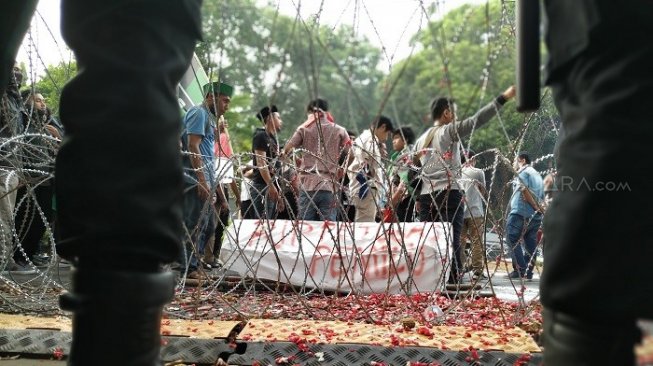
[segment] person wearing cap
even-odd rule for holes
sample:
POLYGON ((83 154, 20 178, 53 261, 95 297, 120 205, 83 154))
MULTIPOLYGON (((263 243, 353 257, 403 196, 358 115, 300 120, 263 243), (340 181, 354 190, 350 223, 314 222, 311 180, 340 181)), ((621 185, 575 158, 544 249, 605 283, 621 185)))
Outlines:
POLYGON ((491 119, 504 104, 515 96, 515 87, 511 86, 495 99, 479 110, 475 115, 462 121, 456 121, 455 105, 452 99, 444 97, 435 98, 431 104, 431 113, 434 124, 416 142, 415 150, 419 157, 422 168, 421 176, 422 182, 421 194, 418 198, 419 210, 418 214, 421 222, 451 222, 453 231, 451 238, 451 242, 454 255, 450 276, 447 282, 451 284, 456 284, 460 283, 462 272, 462 265, 460 240, 463 224, 464 214, 463 191, 458 182, 461 177, 460 139, 471 134, 473 130, 487 124, 491 119))
POLYGON ((299 126, 284 148, 284 153, 289 154, 294 148, 303 148, 306 152, 302 157, 302 167, 299 173, 300 184, 301 190, 299 194, 299 216, 300 220, 325 221, 335 221, 337 217, 338 197, 340 181, 345 167, 339 161, 341 152, 348 153, 351 142, 346 129, 336 124, 329 112, 329 106, 326 100, 318 98, 310 102, 307 107, 308 116, 306 122, 299 126))
POLYGON ((387 158, 386 143, 390 135, 394 131, 392 120, 385 116, 381 115, 373 122, 371 127, 363 132, 353 143, 353 160, 348 169, 348 174, 350 179, 349 188, 353 204, 356 210, 355 217, 355 222, 375 222, 378 210, 378 200, 382 196, 381 191, 387 187, 386 176, 383 171, 383 159, 387 158))
POLYGON ((281 170, 281 164, 279 160, 279 146, 277 138, 277 134, 280 130, 282 126, 282 120, 275 105, 263 107, 256 116, 264 125, 264 128, 257 128, 254 134, 253 139, 252 146, 254 169, 250 191, 255 219, 274 219, 277 211, 281 211, 284 205, 283 197, 280 193, 281 189, 276 181, 277 177, 281 170))
POLYGON ((211 82, 203 86, 204 99, 203 103, 189 109, 183 120, 183 129, 181 138, 182 149, 185 153, 183 161, 184 167, 184 222, 190 235, 184 260, 187 261, 188 278, 199 278, 203 276, 198 271, 198 255, 202 255, 207 242, 213 234, 215 221, 212 205, 213 193, 217 192, 217 199, 223 209, 227 209, 227 202, 221 189, 216 191, 216 183, 214 173, 214 155, 215 133, 218 119, 228 110, 233 90, 231 85, 221 82, 211 82))

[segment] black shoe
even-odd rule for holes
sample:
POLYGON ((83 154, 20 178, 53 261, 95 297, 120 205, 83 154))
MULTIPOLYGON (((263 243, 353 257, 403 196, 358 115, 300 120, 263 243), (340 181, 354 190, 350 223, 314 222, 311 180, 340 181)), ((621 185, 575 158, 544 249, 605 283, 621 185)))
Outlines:
MULTIPOLYGON (((508 278, 513 279, 517 279, 526 278, 526 276, 519 273, 520 272, 514 271, 508 275, 508 278)), ((532 279, 532 274, 531 277, 532 279)))
POLYGON ((68 365, 74 366, 85 365, 106 365, 125 364, 151 366, 162 365, 161 356, 161 335, 160 331, 163 306, 172 300, 174 295, 174 276, 171 272, 155 273, 92 271, 75 270, 72 275, 73 290, 60 297, 60 308, 73 312, 73 330, 74 338, 71 345, 68 365), (101 360, 96 359, 98 354, 102 354, 101 360))
POLYGON ((457 285, 461 282, 459 277, 458 276, 450 275, 446 283, 448 285, 457 285))
POLYGON ((48 255, 42 254, 37 254, 32 258, 32 262, 36 267, 40 268, 49 267, 51 263, 51 259, 48 255))

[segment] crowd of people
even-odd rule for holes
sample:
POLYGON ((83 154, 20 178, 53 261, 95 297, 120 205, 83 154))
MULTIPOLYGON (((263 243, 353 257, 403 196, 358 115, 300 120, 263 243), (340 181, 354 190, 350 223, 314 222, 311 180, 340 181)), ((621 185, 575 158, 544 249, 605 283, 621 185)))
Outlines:
MULTIPOLYGON (((482 236, 485 230, 486 183, 483 171, 474 167, 476 158, 471 150, 464 150, 460 140, 488 122, 515 93, 513 86, 468 119, 457 121, 454 101, 448 98, 435 98, 430 107, 433 125, 418 137, 410 127, 396 128, 392 119, 381 114, 358 136, 337 123, 327 100, 318 97, 306 105, 306 120, 299 124, 286 143, 280 144, 278 134, 284 126, 281 109, 275 105, 265 106, 255 115, 262 125, 253 132, 251 160, 245 163, 236 162, 225 114, 229 107, 235 88, 226 82, 210 82, 203 87, 203 102, 189 109, 183 119, 180 143, 185 171, 183 196, 184 248, 177 262, 188 278, 205 278, 209 270, 222 267, 220 252, 227 228, 232 218, 248 219, 371 222, 451 222, 452 231, 451 242, 453 253, 449 283, 458 283, 463 273, 471 271, 474 278, 485 278, 482 236), (471 259, 467 259, 467 241, 471 259)), ((43 96, 32 87, 21 90, 23 72, 16 64, 13 76, 2 99, 2 200, 0 222, 6 271, 32 273, 42 262, 44 234, 52 243, 55 211, 53 161, 64 132, 61 125, 48 109, 43 96), (15 136, 24 136, 20 142, 11 141, 15 136)), ((530 157, 525 153, 518 156, 515 167, 517 173, 506 226, 506 239, 513 256, 512 278, 531 278, 537 243, 536 236, 541 224, 543 194, 542 179, 530 165, 530 157)))
MULTIPOLYGON (((435 98, 430 109, 433 125, 418 137, 410 127, 396 128, 392 119, 381 114, 358 136, 337 123, 327 100, 318 97, 306 105, 306 120, 301 122, 284 145, 279 142, 278 134, 284 126, 281 109, 275 105, 265 106, 255 115, 262 125, 253 132, 251 158, 246 164, 236 163, 225 115, 229 107, 235 88, 226 82, 210 82, 203 87, 203 102, 189 109, 183 119, 180 143, 185 171, 183 196, 184 248, 177 262, 189 278, 204 278, 210 269, 222 267, 220 252, 227 228, 232 218, 249 219, 372 222, 450 222, 452 229, 451 243, 453 250, 450 283, 458 283, 463 273, 471 270, 474 278, 484 278, 484 250, 481 239, 484 230, 485 177, 483 171, 474 167, 474 152, 462 148, 461 139, 488 122, 515 93, 513 86, 471 117, 462 121, 457 121, 454 101, 447 98, 435 98), (466 244, 469 240, 471 260, 467 260, 466 244)), ((54 214, 55 210, 53 161, 64 132, 61 125, 48 109, 43 96, 32 87, 21 90, 23 71, 15 64, 14 74, 2 99, 2 191, 0 222, 6 271, 32 273, 40 266, 49 264, 42 259, 44 236, 53 243, 54 214), (18 142, 11 140, 17 136, 24 137, 18 142)), ((515 185, 506 227, 506 240, 513 254, 514 270, 510 277, 531 279, 536 251, 536 235, 540 227, 543 197, 542 179, 531 166, 528 154, 520 154, 517 160, 515 185)))
MULTIPOLYGON (((392 119, 381 114, 358 136, 337 123, 326 99, 316 98, 306 105, 306 120, 299 124, 286 143, 280 144, 278 134, 284 126, 281 109, 275 105, 265 106, 255 115, 262 125, 253 132, 251 158, 246 164, 238 163, 234 174, 235 158, 225 114, 229 108, 235 87, 223 82, 211 82, 203 87, 204 100, 184 113, 180 143, 184 167, 183 214, 185 230, 182 242, 187 243, 177 262, 189 278, 204 278, 208 270, 221 267, 220 252, 230 220, 236 217, 246 219, 372 222, 428 222, 445 221, 451 223, 453 253, 450 282, 457 283, 464 271, 471 270, 475 278, 483 278, 484 252, 481 239, 484 227, 485 178, 482 171, 474 167, 474 152, 463 150, 460 140, 490 120, 515 93, 512 86, 473 116, 463 121, 456 121, 454 100, 436 97, 431 106, 432 126, 418 138, 410 127, 396 128, 392 119), (465 244, 470 241, 471 262, 467 265, 465 244)), ((64 129, 47 107, 43 95, 32 87, 21 89, 24 75, 16 63, 13 75, 2 98, 2 154, 0 222, 4 271, 30 273, 49 262, 43 260, 43 242, 53 242, 55 208, 53 163, 64 129)), ((536 245, 534 238, 541 224, 542 183, 538 173, 531 168, 528 154, 519 155, 518 172, 506 228, 506 237, 514 255, 515 271, 510 275, 514 278, 531 278, 536 245)))
MULTIPOLYGON (((339 125, 331 111, 327 100, 318 97, 306 105, 306 120, 300 123, 284 145, 279 141, 278 134, 284 127, 281 108, 275 104, 262 107, 256 115, 261 124, 253 133, 251 152, 241 152, 246 164, 235 159, 225 115, 234 92, 233 85, 219 81, 205 84, 203 102, 187 111, 183 121, 181 143, 185 165, 184 220, 186 225, 185 254, 179 259, 189 278, 204 279, 209 269, 221 267, 220 251, 230 219, 337 221, 366 222, 450 222, 452 229, 451 243, 453 254, 449 283, 459 284, 463 274, 470 271, 475 279, 484 279, 485 257, 482 239, 485 228, 486 181, 483 171, 474 167, 476 159, 473 152, 462 147, 461 139, 490 121, 506 103, 515 96, 515 87, 510 87, 471 117, 461 121, 457 120, 455 102, 449 98, 435 98, 429 108, 433 125, 418 137, 410 127, 397 128, 391 118, 379 114, 359 136, 339 125), (467 263, 467 240, 471 259, 467 263), (230 205, 230 190, 235 201, 230 205), (229 212, 232 206, 239 212, 229 212)), ((514 271, 508 277, 531 279, 538 242, 533 242, 541 223, 543 195, 542 179, 532 167, 527 153, 521 153, 515 161, 515 179, 506 229, 506 239, 513 258, 514 271)))
POLYGON ((22 89, 24 76, 21 67, 15 63, 5 92, 2 96, 2 107, 0 115, 0 211, 0 249, 3 253, 0 268, 3 272, 28 274, 36 272, 37 268, 49 265, 52 257, 45 244, 54 242, 53 236, 56 202, 54 195, 53 165, 58 146, 64 134, 63 127, 50 111, 41 92, 32 86, 22 89))
MULTIPOLYGON (((200 1, 170 2, 166 7, 152 6, 154 2, 70 1, 63 2, 62 34, 85 70, 64 88, 62 98, 69 109, 63 119, 70 138, 58 151, 57 164, 60 227, 67 252, 61 254, 75 261, 78 269, 72 292, 63 297, 62 307, 75 313, 71 363, 86 364, 108 348, 112 350, 101 364, 159 358, 161 306, 172 294, 172 276, 160 272, 160 264, 170 262, 178 248, 180 165, 176 160, 176 105, 172 87, 180 80, 200 36, 200 1), (133 22, 133 14, 147 14, 147 21, 133 22), (138 334, 140 342, 118 335, 138 334), (141 173, 144 163, 153 165, 146 175, 141 173), (132 132, 137 124, 148 138, 132 132), (152 188, 157 179, 169 182, 152 188), (146 97, 147 103, 132 102, 146 97)), ((543 8, 547 18, 545 37, 535 37, 535 43, 545 39, 549 53, 546 78, 563 122, 557 147, 558 177, 562 182, 586 182, 586 188, 561 187, 549 206, 545 225, 548 263, 541 282, 541 301, 543 305, 545 363, 558 365, 635 364, 634 346, 642 339, 636 320, 653 318, 651 290, 647 265, 653 250, 648 243, 650 215, 619 215, 614 212, 639 212, 650 204, 649 181, 639 160, 623 156, 645 156, 652 133, 646 103, 634 103, 651 97, 651 23, 653 5, 643 2, 545 0, 543 8), (606 184, 627 183, 627 189, 604 189, 606 184), (636 290, 624 293, 622 283, 636 290)), ((456 122, 453 101, 438 97, 431 106, 434 125, 418 139, 413 153, 421 165, 418 185, 411 184, 410 174, 398 163, 396 185, 376 180, 385 146, 381 140, 395 130, 380 118, 349 147, 350 152, 328 176, 342 174, 344 203, 335 218, 360 218, 370 214, 365 207, 372 201, 384 220, 408 219, 395 216, 406 192, 417 192, 412 212, 420 220, 439 220, 452 222, 456 272, 462 264, 461 236, 474 235, 474 212, 460 213, 463 200, 469 204, 468 186, 457 181, 462 175, 460 139, 469 133, 469 120, 456 122)), ((25 188, 23 201, 37 202, 36 190, 52 177, 38 159, 56 149, 59 138, 35 90, 24 98, 20 93, 22 74, 20 68, 9 69, 36 5, 36 0, 5 3, 3 33, 8 52, 2 56, 0 130, 0 234, 3 271, 30 269, 29 241, 17 234, 33 229, 35 237, 43 229, 13 217, 20 211, 19 188, 25 188)), ((224 104, 233 91, 220 85, 207 96, 203 107, 186 116, 185 123, 199 128, 186 135, 186 154, 193 182, 186 186, 189 201, 186 208, 188 220, 215 204, 225 209, 226 195, 201 170, 212 157, 204 154, 212 133, 197 123, 208 120, 214 129, 220 118, 214 95, 224 104)), ((531 276, 528 262, 533 260, 531 233, 541 217, 542 179, 531 171, 529 155, 519 153, 509 215, 508 241, 513 251, 524 240, 523 259, 513 258, 514 278, 531 276)), ((265 122, 263 158, 256 157, 242 171, 245 187, 260 175, 268 190, 241 189, 244 218, 278 214, 290 205, 279 203, 279 187, 287 198, 293 191, 278 186, 281 177, 272 153, 280 153, 275 135, 282 123, 271 107, 259 117, 265 122)), ((471 119, 479 128, 515 91, 507 91, 471 119)), ((213 230, 212 218, 200 216, 187 234, 208 236, 199 223, 213 230)), ((48 189, 41 189, 44 205, 33 205, 47 223, 48 189)), ((330 120, 325 109, 314 118, 330 120)))

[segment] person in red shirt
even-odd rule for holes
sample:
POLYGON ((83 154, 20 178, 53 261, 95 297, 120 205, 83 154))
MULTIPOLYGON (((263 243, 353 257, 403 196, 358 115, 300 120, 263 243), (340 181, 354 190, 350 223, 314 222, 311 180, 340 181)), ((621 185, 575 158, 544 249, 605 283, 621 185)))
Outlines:
POLYGON ((218 182, 216 190, 219 196, 220 192, 228 205, 223 205, 216 203, 215 207, 218 219, 217 225, 216 225, 211 253, 205 259, 205 263, 214 268, 222 268, 222 263, 219 258, 225 230, 229 222, 230 212, 228 203, 229 195, 227 185, 231 188, 236 203, 236 207, 240 207, 240 195, 239 188, 233 176, 233 161, 231 160, 233 153, 227 122, 221 115, 216 130, 217 137, 214 147, 214 153, 216 164, 216 175, 218 182))

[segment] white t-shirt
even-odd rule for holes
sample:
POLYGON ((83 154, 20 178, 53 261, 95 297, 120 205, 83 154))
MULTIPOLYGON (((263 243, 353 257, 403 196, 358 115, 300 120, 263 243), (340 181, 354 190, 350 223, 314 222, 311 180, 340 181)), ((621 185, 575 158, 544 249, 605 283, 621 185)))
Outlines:
POLYGON ((251 187, 251 184, 252 180, 248 178, 243 177, 242 182, 241 180, 240 195, 240 200, 241 202, 246 201, 251 199, 251 196, 249 191, 249 187, 251 187))
POLYGON ((480 185, 485 187, 485 178, 483 170, 469 166, 464 166, 462 169, 462 175, 459 184, 465 192, 465 209, 464 218, 479 217, 483 217, 484 213, 484 202, 483 197, 477 186, 480 185))
POLYGON ((352 149, 353 157, 353 161, 348 168, 350 182, 349 183, 349 191, 352 196, 357 195, 361 187, 361 183, 356 178, 357 173, 366 167, 371 170, 372 174, 371 179, 367 180, 368 187, 378 189, 377 193, 384 189, 387 185, 386 180, 386 173, 383 168, 383 154, 379 143, 376 138, 369 129, 362 132, 360 136, 355 140, 352 149))
MULTIPOLYGON (((252 180, 248 178, 247 178, 243 175, 240 186, 240 201, 243 202, 249 200, 251 200, 251 197, 249 189, 250 188, 252 184, 252 180)), ((246 165, 250 166, 253 164, 253 160, 251 160, 246 163, 246 165)))

